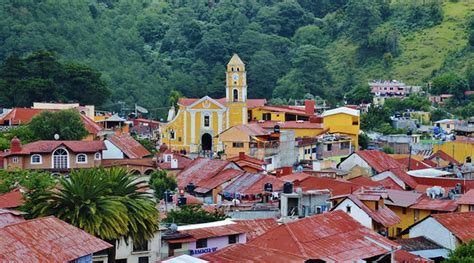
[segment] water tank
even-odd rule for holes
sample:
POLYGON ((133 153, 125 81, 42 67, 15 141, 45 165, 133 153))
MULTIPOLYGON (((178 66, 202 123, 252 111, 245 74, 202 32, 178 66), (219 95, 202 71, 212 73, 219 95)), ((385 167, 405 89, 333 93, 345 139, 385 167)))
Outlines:
POLYGON ((285 182, 283 186, 283 193, 289 194, 293 192, 293 184, 290 182, 285 182))
POLYGON ((178 206, 182 206, 186 205, 187 199, 186 197, 182 196, 181 195, 178 199, 178 206))
POLYGON ((168 190, 164 192, 164 198, 166 203, 170 203, 173 202, 173 195, 171 191, 169 190, 168 190))
POLYGON ((269 192, 273 192, 273 187, 271 183, 266 183, 264 186, 264 191, 269 192))
POLYGON ((457 183, 455 187, 456 192, 457 194, 461 194, 462 192, 462 187, 461 183, 457 183))
POLYGON ((195 186, 192 182, 190 183, 186 186, 186 192, 190 193, 194 193, 193 192, 195 188, 195 186))

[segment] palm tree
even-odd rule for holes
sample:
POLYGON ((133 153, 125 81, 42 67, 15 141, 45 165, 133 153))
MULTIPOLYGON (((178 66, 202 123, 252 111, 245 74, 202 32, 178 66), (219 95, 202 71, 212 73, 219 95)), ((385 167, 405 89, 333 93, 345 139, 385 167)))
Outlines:
POLYGON ((82 169, 71 172, 69 179, 64 178, 60 179, 58 188, 48 191, 33 202, 35 204, 32 210, 33 217, 40 216, 53 215, 96 236, 109 242, 114 246, 108 250, 109 262, 115 262, 115 245, 117 240, 123 238, 127 241, 129 237, 137 245, 151 238, 158 229, 158 211, 155 206, 152 196, 143 191, 146 184, 119 167, 111 169, 82 169))

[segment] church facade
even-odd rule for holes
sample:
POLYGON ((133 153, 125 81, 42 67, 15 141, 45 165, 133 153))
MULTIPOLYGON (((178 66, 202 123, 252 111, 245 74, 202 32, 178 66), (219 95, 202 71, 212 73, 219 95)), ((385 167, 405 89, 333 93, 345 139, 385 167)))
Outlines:
POLYGON ((236 53, 235 53, 227 65, 226 76, 226 98, 214 99, 207 96, 197 99, 181 98, 178 102, 178 110, 176 115, 172 119, 163 129, 163 142, 167 144, 172 150, 185 150, 189 152, 210 151, 218 151, 222 150, 222 146, 219 142, 218 135, 224 130, 236 125, 247 124, 248 120, 248 112, 249 108, 264 106, 266 99, 247 99, 247 82, 245 65, 236 53))

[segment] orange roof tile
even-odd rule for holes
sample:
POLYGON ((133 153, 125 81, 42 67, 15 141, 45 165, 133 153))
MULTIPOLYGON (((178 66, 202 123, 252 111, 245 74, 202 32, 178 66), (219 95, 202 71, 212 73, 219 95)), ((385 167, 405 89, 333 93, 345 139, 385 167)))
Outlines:
POLYGON ((471 239, 474 239, 474 212, 459 212, 457 213, 436 214, 430 215, 451 232, 458 238, 467 244, 471 239))
POLYGON ((8 225, 0 229, 0 252, 0 261, 23 262, 66 262, 112 247, 112 245, 93 236, 80 229, 66 223, 54 217, 49 217, 39 218, 35 219, 8 225))
POLYGON ((110 142, 120 149, 128 158, 132 159, 143 158, 143 157, 151 155, 151 153, 143 146, 131 136, 127 134, 123 134, 121 135, 116 135, 109 138, 107 138, 110 142))
POLYGON ((25 201, 22 194, 20 189, 18 188, 16 189, 15 189, 10 192, 0 195, 0 208, 13 208, 21 206, 25 203, 25 201))
POLYGON ((342 211, 335 211, 308 217, 277 226, 266 233, 250 241, 248 244, 260 247, 273 249, 303 256, 306 259, 319 259, 331 262, 342 262, 355 261, 369 258, 388 253, 390 249, 394 249, 399 247, 398 243, 393 242, 363 226, 349 215, 342 211))

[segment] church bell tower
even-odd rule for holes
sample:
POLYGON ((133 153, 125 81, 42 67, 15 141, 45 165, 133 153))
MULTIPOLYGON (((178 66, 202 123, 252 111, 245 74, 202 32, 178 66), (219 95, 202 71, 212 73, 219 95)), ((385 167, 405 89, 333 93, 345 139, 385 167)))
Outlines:
POLYGON ((245 65, 237 54, 234 54, 229 62, 227 66, 226 79, 226 100, 228 111, 228 127, 243 124, 247 124, 247 85, 246 76, 245 65))

